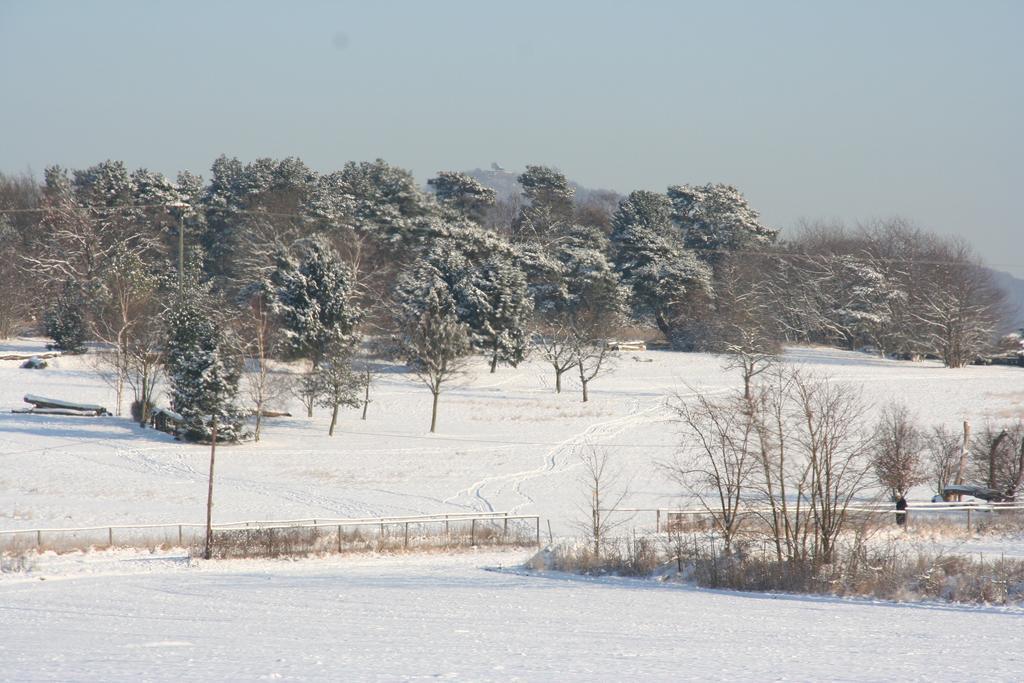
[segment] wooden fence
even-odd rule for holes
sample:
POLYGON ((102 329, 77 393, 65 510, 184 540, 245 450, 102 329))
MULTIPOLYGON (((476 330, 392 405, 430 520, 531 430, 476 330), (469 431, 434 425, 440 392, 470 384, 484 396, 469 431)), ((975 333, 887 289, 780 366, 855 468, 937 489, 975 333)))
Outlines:
MULTIPOLYGON (((1024 510, 1024 503, 1017 502, 989 503, 979 502, 958 502, 916 503, 909 505, 905 511, 896 511, 894 504, 854 504, 847 507, 846 512, 850 514, 869 515, 877 515, 892 514, 894 520, 896 515, 907 515, 907 520, 911 519, 917 514, 933 515, 937 514, 954 515, 964 520, 968 530, 972 529, 972 523, 977 521, 980 515, 990 515, 1007 512, 1024 510)), ((605 514, 623 514, 643 515, 649 519, 652 514, 655 532, 668 531, 682 524, 685 520, 711 516, 722 513, 713 509, 699 508, 680 509, 676 508, 615 508, 600 511, 605 514)), ((768 507, 749 506, 741 508, 737 513, 741 516, 758 517, 771 516, 772 510, 768 507)), ((811 511, 806 502, 801 508, 801 513, 811 511)), ((791 514, 794 509, 790 502, 789 507, 791 514)))
MULTIPOLYGON (((250 520, 213 524, 215 546, 217 539, 233 532, 267 532, 271 539, 275 532, 311 530, 319 537, 335 531, 339 550, 346 532, 356 531, 365 534, 376 534, 376 538, 382 541, 387 538, 391 547, 409 548, 411 541, 428 536, 433 539, 474 545, 486 539, 505 541, 528 538, 540 546, 540 517, 536 515, 519 515, 506 512, 473 512, 407 516, 351 518, 330 518, 324 517, 282 520, 250 520), (425 528, 431 534, 423 534, 425 528)), ((95 547, 151 547, 163 545, 186 547, 202 542, 205 537, 206 524, 187 522, 127 525, 104 525, 68 528, 43 528, 0 530, 0 551, 29 549, 84 550, 95 547)))

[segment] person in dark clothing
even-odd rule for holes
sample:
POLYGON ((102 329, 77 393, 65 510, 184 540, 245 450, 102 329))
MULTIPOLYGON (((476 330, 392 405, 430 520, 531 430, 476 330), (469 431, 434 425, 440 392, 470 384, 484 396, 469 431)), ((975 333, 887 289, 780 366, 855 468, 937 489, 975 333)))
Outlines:
POLYGON ((897 525, 902 527, 906 525, 908 515, 907 510, 908 504, 904 496, 900 496, 896 503, 896 521, 897 525))

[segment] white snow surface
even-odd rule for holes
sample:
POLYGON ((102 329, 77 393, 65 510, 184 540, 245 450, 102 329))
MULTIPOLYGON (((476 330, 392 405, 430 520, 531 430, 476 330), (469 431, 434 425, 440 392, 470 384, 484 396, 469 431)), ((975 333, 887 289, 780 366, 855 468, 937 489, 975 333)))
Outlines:
MULTIPOLYGON (((266 419, 262 441, 217 449, 215 521, 419 514, 476 510, 507 510, 549 518, 556 533, 569 533, 584 501, 577 454, 587 443, 609 448, 632 490, 623 506, 640 508, 679 505, 679 488, 658 472, 655 464, 672 456, 679 437, 665 402, 670 393, 725 392, 736 389, 740 378, 724 371, 719 356, 653 351, 621 354, 614 371, 591 382, 591 402, 584 404, 570 377, 562 394, 553 393, 550 369, 537 361, 489 374, 483 358, 441 396, 438 434, 428 434, 430 394, 414 377, 396 367, 377 376, 366 422, 356 410, 343 411, 335 437, 327 437, 328 411, 319 408, 311 421, 297 404, 288 406, 296 417, 266 419)), ((127 416, 98 418, 10 414, 27 392, 115 409, 113 390, 99 378, 89 355, 56 357, 47 370, 22 370, 14 360, 0 364, 0 528, 66 527, 134 523, 200 522, 204 519, 209 447, 181 444, 168 435, 134 425, 127 416)), ((925 424, 945 424, 955 430, 965 418, 977 423, 1024 413, 1024 371, 1010 367, 972 367, 951 371, 934 362, 913 363, 884 360, 860 353, 814 348, 792 348, 786 354, 787 361, 862 388, 866 400, 879 408, 892 399, 907 402, 925 424)), ((0 349, 44 349, 43 340, 17 339, 0 349)), ((926 501, 931 495, 923 488, 918 498, 926 501)))
MULTIPOLYGON (((0 680, 406 680, 416 678, 476 680, 1019 680, 1024 664, 1018 642, 1024 611, 721 592, 629 579, 591 579, 517 571, 529 554, 521 552, 332 557, 297 561, 192 561, 181 553, 120 550, 29 557, 26 570, 0 572, 0 680)), ((489 374, 483 361, 442 396, 439 434, 428 435, 430 394, 399 368, 378 376, 367 422, 344 412, 336 437, 327 437, 328 415, 267 420, 263 441, 218 449, 215 520, 391 515, 480 510, 511 510, 550 518, 556 534, 569 533, 584 501, 577 463, 579 449, 590 443, 608 448, 633 481, 625 506, 648 507, 679 504, 677 487, 660 475, 654 463, 671 456, 679 437, 664 403, 670 392, 729 391, 739 383, 713 355, 650 352, 622 354, 615 373, 595 379, 587 405, 570 381, 562 395, 553 394, 549 370, 538 362, 489 374)), ((89 356, 53 358, 47 370, 20 370, 15 361, 0 362, 0 528, 66 527, 111 524, 203 521, 209 448, 186 445, 120 417, 93 418, 12 414, 26 392, 114 407, 113 393, 91 367, 89 356)), ((859 386, 873 406, 903 399, 927 425, 1011 418, 1022 413, 1024 374, 1018 368, 982 367, 948 370, 935 363, 903 363, 827 349, 793 348, 786 360, 859 386)), ((1014 554, 1015 539, 970 538, 949 543, 965 552, 1014 554)), ((42 340, 19 339, 0 349, 42 350, 42 340)))
POLYGON ((428 679, 489 681, 760 680, 1019 680, 1024 661, 1018 642, 1024 611, 1004 608, 972 608, 698 590, 681 585, 613 578, 593 579, 495 569, 520 565, 527 556, 521 552, 448 555, 337 557, 310 560, 197 562, 172 555, 100 552, 82 556, 43 556, 31 573, 0 576, 0 678, 7 680, 395 680, 428 679))

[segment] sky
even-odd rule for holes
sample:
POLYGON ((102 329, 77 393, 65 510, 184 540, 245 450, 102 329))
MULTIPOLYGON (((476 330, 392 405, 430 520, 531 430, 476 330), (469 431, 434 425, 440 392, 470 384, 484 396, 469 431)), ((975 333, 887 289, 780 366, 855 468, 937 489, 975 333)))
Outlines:
POLYGON ((911 0, 729 2, 472 1, 398 2, 68 2, 0 0, 0 173, 41 172, 48 165, 82 168, 109 158, 173 175, 184 168, 208 176, 211 163, 221 153, 242 158, 298 156, 320 172, 340 168, 346 161, 381 158, 413 171, 421 182, 440 170, 551 164, 584 186, 625 192, 688 183, 727 182, 738 186, 770 225, 790 231, 803 220, 869 221, 898 215, 928 230, 967 237, 990 265, 1024 277, 1019 192, 1024 185, 1024 39, 1024 2, 911 0))

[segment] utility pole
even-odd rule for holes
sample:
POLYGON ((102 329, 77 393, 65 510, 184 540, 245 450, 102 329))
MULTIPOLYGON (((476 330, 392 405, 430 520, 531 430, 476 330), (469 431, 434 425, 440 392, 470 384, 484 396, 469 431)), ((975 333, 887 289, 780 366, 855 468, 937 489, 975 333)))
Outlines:
POLYGON ((206 534, 204 559, 210 560, 212 556, 213 535, 212 522, 213 494, 215 455, 217 436, 217 416, 213 415, 212 420, 210 460, 208 487, 206 534))
POLYGON ((184 282, 184 240, 185 218, 185 211, 189 205, 184 202, 178 201, 167 204, 167 209, 178 209, 179 213, 177 219, 178 243, 178 285, 179 297, 183 290, 184 282))

